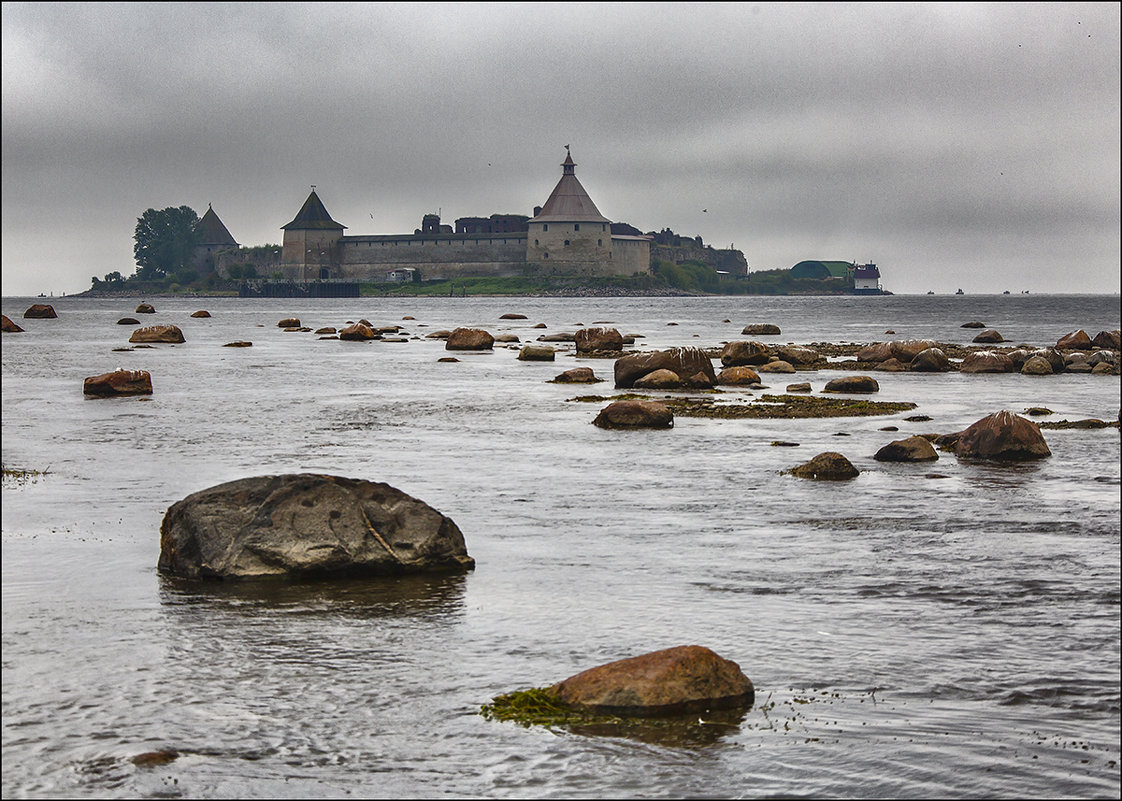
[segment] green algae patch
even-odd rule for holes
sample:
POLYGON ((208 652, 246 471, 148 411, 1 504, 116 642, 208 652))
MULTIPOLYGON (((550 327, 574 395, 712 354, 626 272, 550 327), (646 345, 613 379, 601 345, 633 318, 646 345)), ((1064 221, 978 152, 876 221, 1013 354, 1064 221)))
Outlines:
POLYGON ((579 708, 566 703, 545 688, 534 688, 526 690, 516 691, 493 698, 491 704, 484 704, 479 712, 487 720, 511 721, 527 727, 534 725, 551 726, 594 723, 608 720, 603 716, 593 715, 579 708))
POLYGON ((1035 424, 1041 429, 1059 430, 1090 429, 1119 428, 1119 421, 1105 421, 1097 419, 1083 419, 1085 420, 1070 421, 1066 420, 1058 421, 1042 422, 1035 424))
POLYGON ((676 416, 718 419, 783 419, 849 417, 888 415, 915 409, 917 404, 906 402, 885 402, 860 399, 806 396, 800 395, 761 395, 759 399, 748 403, 727 403, 708 398, 671 398, 661 400, 676 416))
POLYGON ((632 717, 592 712, 583 708, 567 704, 544 688, 534 688, 498 696, 480 708, 480 715, 488 720, 512 722, 527 728, 535 725, 559 729, 582 736, 624 738, 644 743, 670 747, 694 747, 710 745, 724 737, 739 730, 750 708, 707 711, 701 715, 695 712, 655 717, 632 717))
MULTIPOLYGON (((786 394, 782 395, 763 395, 748 401, 738 399, 730 401, 722 397, 713 397, 711 393, 706 397, 680 396, 655 396, 631 393, 610 396, 588 395, 571 398, 569 402, 611 402, 623 400, 655 400, 668 407, 675 416, 717 419, 787 419, 872 416, 895 414, 916 409, 918 404, 907 402, 886 402, 844 397, 824 397, 786 394)), ((716 395, 726 395, 717 390, 716 395)))

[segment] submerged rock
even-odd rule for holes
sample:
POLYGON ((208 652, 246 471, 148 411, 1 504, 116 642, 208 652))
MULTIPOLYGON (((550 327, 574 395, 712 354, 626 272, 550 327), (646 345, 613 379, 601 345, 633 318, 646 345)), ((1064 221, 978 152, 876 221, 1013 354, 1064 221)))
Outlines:
POLYGON ((906 439, 894 441, 878 450, 874 457, 875 461, 890 462, 917 462, 938 460, 938 454, 929 440, 922 436, 917 435, 906 439))
POLYGON ((572 676, 550 687, 548 691, 564 703, 601 713, 642 716, 670 714, 678 712, 733 708, 750 705, 754 699, 754 686, 737 664, 702 646, 690 645, 670 648, 598 666, 572 676))
POLYGON ((584 367, 577 367, 563 372, 552 379, 552 383, 578 384, 595 383, 599 383, 604 380, 596 377, 592 368, 584 367))
POLYGON ((773 324, 748 324, 741 332, 742 335, 781 335, 781 328, 773 324))
POLYGON ((622 400, 611 403, 599 413, 592 423, 598 427, 608 429, 628 429, 647 428, 664 429, 673 427, 673 414, 667 406, 656 401, 630 400, 622 400))
POLYGON ((291 317, 282 319, 277 323, 277 327, 282 328, 298 328, 301 326, 301 322, 299 318, 291 317))
POLYGON ((462 328, 457 328, 447 337, 445 346, 446 350, 493 350, 494 338, 490 333, 482 329, 462 328))
POLYGON ((154 314, 156 311, 154 307, 150 304, 145 302, 141 302, 136 308, 134 313, 143 314, 154 314))
POLYGON ((546 345, 540 345, 526 344, 521 349, 517 358, 522 361, 555 361, 555 352, 553 348, 546 345))
POLYGON ((26 319, 53 319, 57 318, 57 314, 51 305, 47 304, 34 304, 25 311, 23 317, 26 319))
POLYGON ((190 495, 169 507, 161 526, 161 552, 157 568, 163 573, 190 578, 227 578, 356 576, 465 570, 474 566, 457 525, 450 519, 423 502, 386 484, 328 475, 296 474, 253 477, 226 483, 190 495))
POLYGON ((339 340, 344 341, 369 341, 378 338, 378 336, 371 327, 363 323, 359 322, 344 327, 338 333, 339 340))
POLYGON ((802 478, 818 480, 848 480, 858 476, 859 472, 846 457, 836 452, 824 452, 816 456, 808 462, 789 471, 791 475, 802 478))
POLYGON ((1003 410, 983 418, 958 434, 954 448, 956 456, 961 458, 1003 461, 1021 461, 1041 459, 1050 456, 1051 452, 1037 424, 1027 419, 1003 410))
POLYGON ((6 315, 0 315, 2 318, 2 333, 14 333, 25 332, 19 325, 15 323, 6 315))
POLYGON ((156 325, 140 328, 134 331, 130 337, 129 342, 134 343, 154 343, 175 344, 184 343, 185 339, 181 329, 173 325, 156 325))
POLYGON ((870 376, 855 375, 837 378, 827 382, 823 390, 825 392, 866 393, 874 393, 879 391, 879 383, 870 376))
POLYGON ((212 316, 208 311, 204 310, 199 310, 189 315, 193 318, 209 318, 212 316))
POLYGON ((150 372, 144 371, 136 371, 118 370, 112 372, 85 378, 83 388, 83 394, 91 396, 102 397, 140 395, 153 394, 150 372))

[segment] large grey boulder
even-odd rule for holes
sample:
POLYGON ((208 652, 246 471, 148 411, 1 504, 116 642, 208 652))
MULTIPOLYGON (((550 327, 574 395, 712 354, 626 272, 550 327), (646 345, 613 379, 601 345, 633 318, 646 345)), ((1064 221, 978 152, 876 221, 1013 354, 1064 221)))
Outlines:
POLYGON ((386 484, 321 474, 291 474, 240 479, 192 494, 169 507, 162 524, 159 572, 190 578, 228 578, 356 576, 466 570, 474 567, 474 560, 468 555, 462 533, 451 519, 419 500, 386 484))

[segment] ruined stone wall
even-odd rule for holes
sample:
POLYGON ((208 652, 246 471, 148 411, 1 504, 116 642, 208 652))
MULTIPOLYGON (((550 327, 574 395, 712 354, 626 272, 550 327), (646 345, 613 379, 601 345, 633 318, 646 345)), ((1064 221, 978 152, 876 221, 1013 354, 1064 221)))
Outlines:
MULTIPOLYGON (((747 275, 748 265, 743 253, 738 250, 722 249, 684 245, 674 246, 651 244, 651 260, 669 261, 678 264, 688 261, 699 261, 719 271, 724 271, 736 275, 747 275)), ((683 243, 689 243, 690 239, 683 239, 683 243)))

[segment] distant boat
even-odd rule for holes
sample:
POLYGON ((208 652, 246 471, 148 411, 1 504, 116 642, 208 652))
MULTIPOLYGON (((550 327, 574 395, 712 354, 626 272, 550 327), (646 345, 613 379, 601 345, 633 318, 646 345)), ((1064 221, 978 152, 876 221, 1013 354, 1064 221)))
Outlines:
POLYGON ((964 295, 964 293, 962 289, 960 288, 956 290, 955 294, 958 295, 964 295))
POLYGON ((1010 295, 1011 293, 1007 290, 1002 292, 1003 295, 1010 295))
POLYGON ((929 291, 925 294, 930 295, 934 295, 935 293, 933 291, 929 291))

